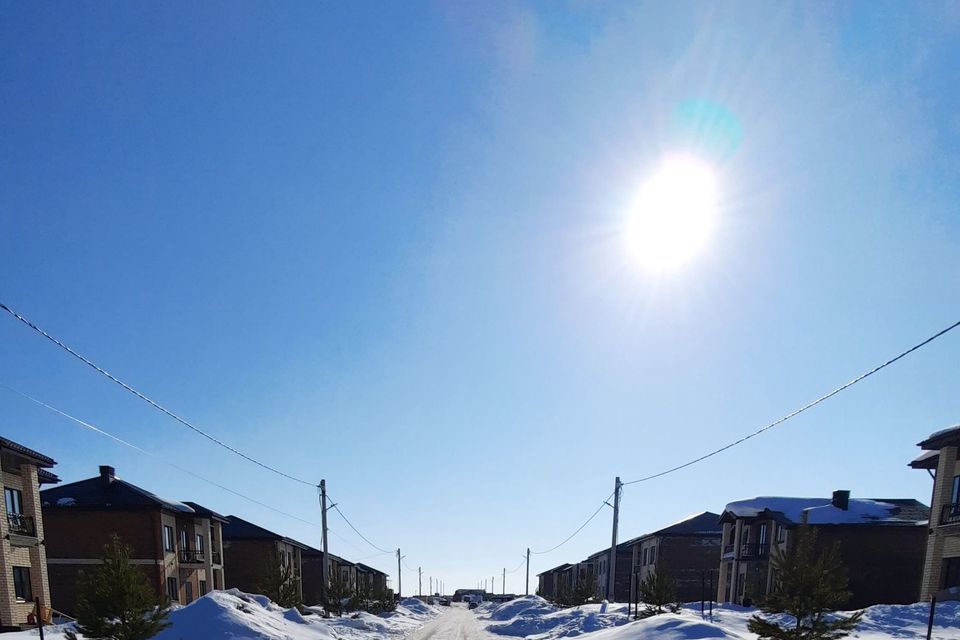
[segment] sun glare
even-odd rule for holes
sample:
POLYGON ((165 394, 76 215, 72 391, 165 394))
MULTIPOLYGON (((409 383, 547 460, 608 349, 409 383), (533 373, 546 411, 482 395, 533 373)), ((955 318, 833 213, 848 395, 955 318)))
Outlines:
POLYGON ((691 156, 674 156, 666 159, 656 174, 644 184, 630 214, 627 232, 631 250, 642 265, 649 269, 658 271, 676 268, 694 256, 705 243, 715 226, 717 213, 716 180, 713 172, 707 164, 691 156))

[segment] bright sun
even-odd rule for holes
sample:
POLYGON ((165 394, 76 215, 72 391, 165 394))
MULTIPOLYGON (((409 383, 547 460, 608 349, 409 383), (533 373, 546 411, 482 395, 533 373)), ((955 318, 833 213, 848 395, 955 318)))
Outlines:
POLYGON ((677 267, 693 257, 704 244, 715 226, 717 214, 716 181, 712 170, 706 163, 689 156, 673 156, 666 159, 657 173, 644 184, 630 214, 627 232, 631 249, 641 264, 650 269, 658 271, 677 267))

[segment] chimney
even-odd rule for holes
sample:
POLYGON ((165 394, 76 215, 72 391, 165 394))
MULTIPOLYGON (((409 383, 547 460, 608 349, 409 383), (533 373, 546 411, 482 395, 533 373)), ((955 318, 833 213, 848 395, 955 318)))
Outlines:
POLYGON ((115 471, 114 467, 105 465, 99 466, 99 471, 101 479, 103 480, 105 484, 110 484, 114 480, 115 476, 115 471))
POLYGON ((837 490, 833 492, 832 501, 833 506, 844 511, 848 510, 849 504, 850 490, 837 490))

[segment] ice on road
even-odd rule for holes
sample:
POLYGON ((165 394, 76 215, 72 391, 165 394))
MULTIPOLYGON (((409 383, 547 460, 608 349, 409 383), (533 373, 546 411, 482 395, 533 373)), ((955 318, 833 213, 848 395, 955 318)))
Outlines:
POLYGON ((485 630, 485 622, 480 620, 473 612, 462 606, 453 605, 445 609, 441 615, 407 636, 407 640, 501 640, 503 639, 485 630))

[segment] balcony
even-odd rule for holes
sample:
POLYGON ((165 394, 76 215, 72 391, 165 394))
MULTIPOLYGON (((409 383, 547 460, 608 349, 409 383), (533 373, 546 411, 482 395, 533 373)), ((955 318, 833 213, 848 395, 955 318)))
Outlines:
POLYGON ((218 550, 213 550, 211 553, 212 564, 221 565, 223 564, 222 559, 222 553, 218 550))
POLYGON ((726 557, 727 556, 733 554, 735 549, 735 544, 728 544, 723 546, 722 552, 722 556, 726 557))
POLYGON ((753 560, 767 558, 769 555, 769 543, 743 543, 740 547, 740 560, 753 560))
POLYGON ((179 556, 180 562, 187 564, 203 564, 205 561, 205 555, 203 551, 193 550, 186 549, 188 550, 181 550, 179 556))
POLYGON ((8 513, 7 517, 8 523, 9 533, 13 535, 32 537, 36 537, 36 531, 34 518, 20 514, 8 513))
POLYGON ((941 509, 940 519, 938 523, 941 526, 960 524, 960 503, 945 504, 941 509))

